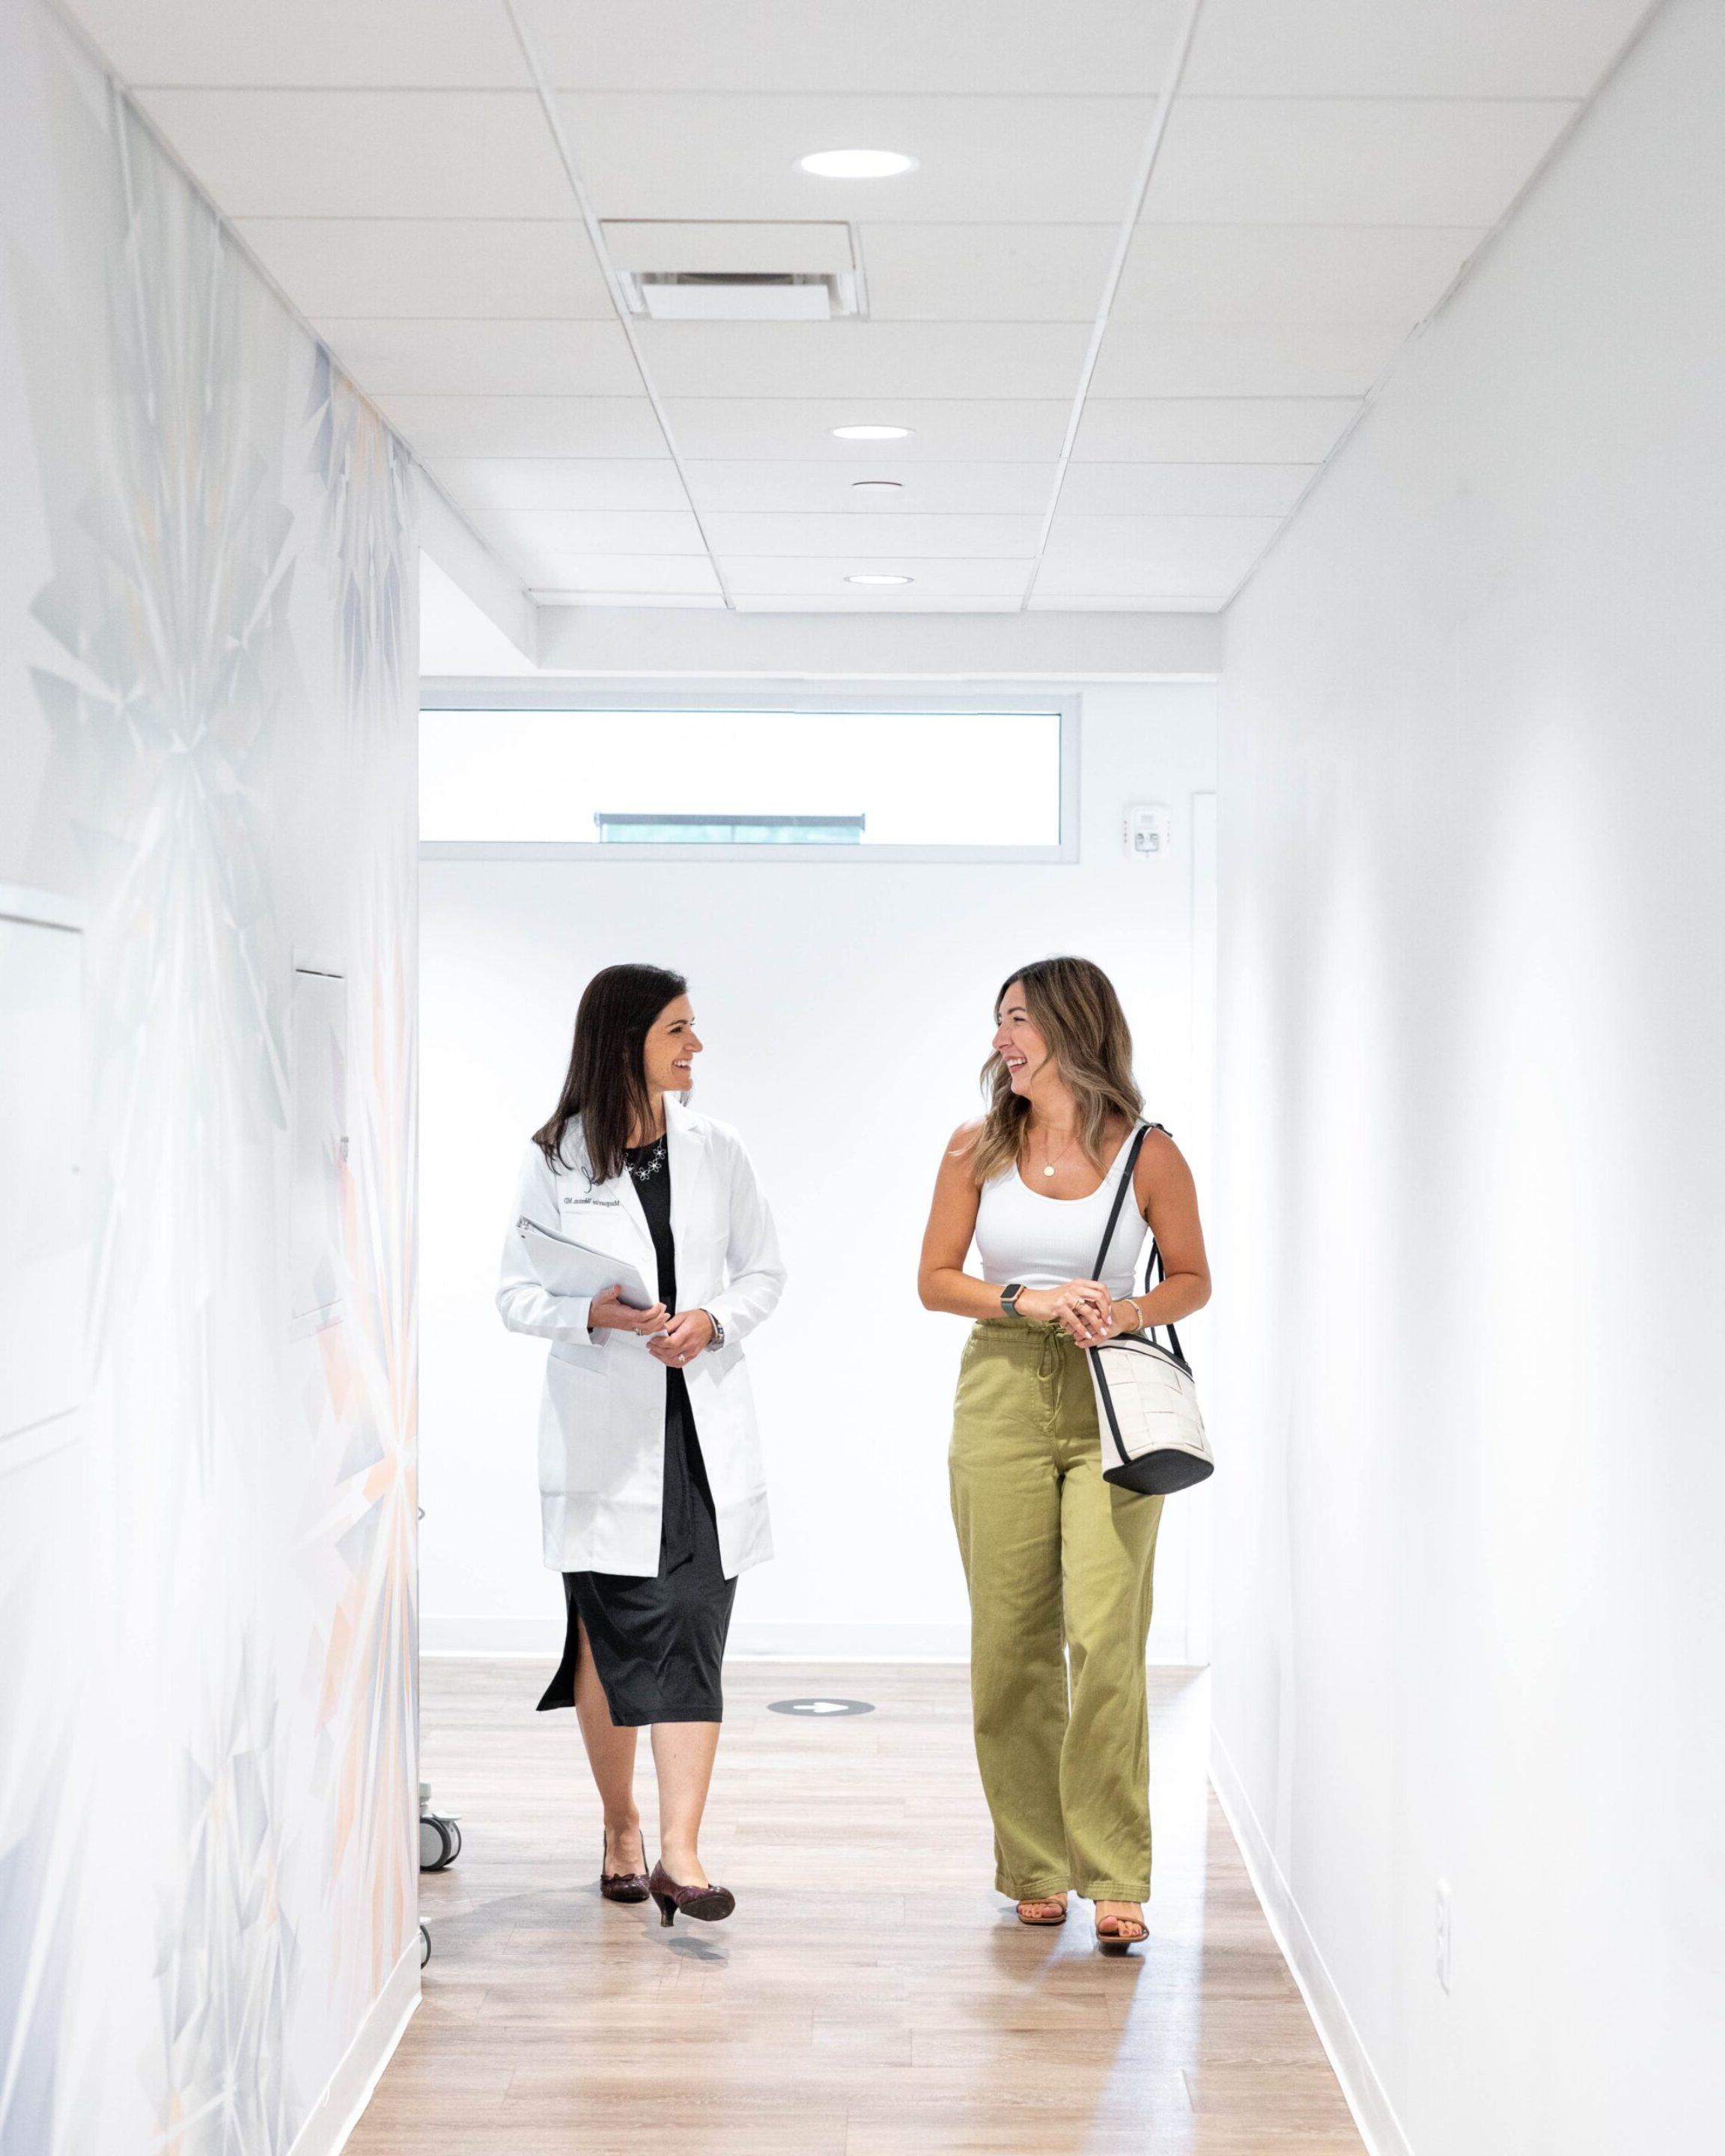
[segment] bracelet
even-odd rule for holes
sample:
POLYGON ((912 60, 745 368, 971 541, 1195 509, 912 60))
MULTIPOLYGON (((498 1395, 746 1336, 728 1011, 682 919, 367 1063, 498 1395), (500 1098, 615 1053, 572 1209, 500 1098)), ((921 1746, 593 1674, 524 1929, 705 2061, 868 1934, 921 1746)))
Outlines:
POLYGON ((1119 1298, 1119 1302, 1132 1308, 1137 1322, 1133 1330, 1138 1333, 1143 1333, 1147 1328, 1142 1308, 1135 1297, 1119 1298))

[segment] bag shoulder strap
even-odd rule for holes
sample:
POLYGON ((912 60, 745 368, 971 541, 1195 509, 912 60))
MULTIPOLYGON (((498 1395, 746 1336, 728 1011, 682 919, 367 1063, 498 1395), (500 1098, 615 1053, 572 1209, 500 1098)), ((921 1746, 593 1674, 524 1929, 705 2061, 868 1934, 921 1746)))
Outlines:
MULTIPOLYGON (((1129 1152, 1096 1258, 1094 1276, 1100 1279, 1109 1247, 1111 1243, 1127 1193, 1132 1183, 1144 1140, 1151 1130, 1166 1130, 1162 1124, 1147 1122, 1141 1123, 1129 1144, 1129 1152)), ((1147 1288, 1163 1277, 1164 1271, 1160 1250, 1153 1234, 1150 1241, 1150 1257, 1146 1276, 1147 1288)), ((1174 1358, 1184 1367, 1185 1360, 1174 1326, 1170 1322, 1166 1327, 1174 1358)), ((1148 1337, 1154 1342, 1157 1327, 1148 1327, 1148 1337)))
POLYGON ((1153 1126, 1147 1122, 1141 1122, 1128 1143, 1124 1167, 1103 1233, 1093 1271, 1093 1277, 1100 1280, 1108 1250, 1112 1241, 1127 1192, 1131 1188, 1137 1160, 1145 1138, 1153 1126))

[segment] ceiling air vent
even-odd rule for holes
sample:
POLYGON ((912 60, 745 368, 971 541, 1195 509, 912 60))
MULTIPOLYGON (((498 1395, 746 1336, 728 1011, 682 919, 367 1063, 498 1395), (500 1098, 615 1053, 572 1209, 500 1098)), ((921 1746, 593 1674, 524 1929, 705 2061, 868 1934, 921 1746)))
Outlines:
POLYGON ((824 321, 866 314, 866 297, 860 255, 851 228, 845 223, 681 223, 642 220, 606 222, 603 228, 608 252, 625 302, 632 313, 655 320, 824 321))

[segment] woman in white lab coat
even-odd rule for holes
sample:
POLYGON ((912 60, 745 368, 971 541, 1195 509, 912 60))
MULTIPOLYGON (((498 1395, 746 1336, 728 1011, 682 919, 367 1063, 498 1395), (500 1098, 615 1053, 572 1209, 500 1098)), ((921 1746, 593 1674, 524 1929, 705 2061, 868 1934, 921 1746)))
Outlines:
POLYGON ((596 974, 582 995, 562 1097, 528 1151, 503 1255, 497 1303, 507 1327, 550 1339, 538 1437, 545 1563, 565 1577, 566 1653, 540 1707, 575 1706, 605 1813, 601 1890, 612 1901, 657 1901, 662 1919, 728 1917, 735 1899, 708 1880, 696 1847, 721 1721, 721 1667, 737 1574, 772 1554, 764 1476, 742 1341, 776 1306, 785 1279, 772 1219, 740 1141, 727 1127, 691 1112, 684 1103, 701 1048, 683 977, 652 966, 617 965, 596 974), (632 1786, 637 1728, 649 1727, 659 1788, 660 1856, 649 1877, 632 1786), (589 1296, 552 1292, 546 1253, 593 1271, 587 1252, 617 1263, 618 1278, 589 1296))

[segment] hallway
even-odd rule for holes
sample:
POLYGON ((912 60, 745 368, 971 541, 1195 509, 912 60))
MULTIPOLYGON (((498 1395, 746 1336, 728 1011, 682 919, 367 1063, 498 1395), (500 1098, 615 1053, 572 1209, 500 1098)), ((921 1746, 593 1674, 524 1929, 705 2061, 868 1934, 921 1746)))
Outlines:
POLYGON ((1204 1778, 1207 1681, 1181 1671, 1153 1673, 1153 1770, 1158 1853, 1150 1945, 1123 1963, 1096 1956, 1083 1902, 1063 1932, 1028 1932, 988 1886, 988 1827, 972 1754, 963 1668, 733 1663, 709 1827, 709 1866, 740 1897, 729 1924, 660 1930, 655 1911, 604 1905, 594 1883, 599 1818, 571 1716, 536 1717, 533 1665, 448 1659, 424 1663, 424 1765, 439 1807, 460 1815, 465 1846, 454 1869, 424 1879, 421 1907, 435 1943, 422 2004, 348 2148, 362 2156, 619 2156, 649 2145, 661 2156, 1358 2156, 1362 2143, 1204 1778), (820 1696, 871 1699, 873 1714, 804 1719, 769 1713, 769 1701, 820 1696))
POLYGON ((1675 2156, 1725 2146, 1725 1614, 1716 1523, 1725 1510, 1725 6, 1721 0, 15 0, 0 17, 0 2156, 1675 2156), (718 1927, 602 1902, 598 1802, 573 1717, 533 1711, 565 1642, 568 1576, 631 1723, 667 1715, 666 1840, 738 1896, 718 1927), (1093 1771, 1033 1794, 1029 1887, 1078 1846, 1098 1892, 1144 1882, 1140 1620, 1151 1695, 1155 1884, 1141 1952, 1101 1960, 1088 1906, 1037 1932, 996 1894, 965 1679, 978 1650, 990 1785, 1008 1836, 1055 1705, 1055 1565, 1093 1771), (424 1873, 421 1787, 465 1835, 453 1869, 424 1873), (996 1358, 1024 1320, 1118 1353, 996 1358), (722 1666, 727 1716, 706 1819, 699 1783, 722 1666), (1214 1464, 1156 1519, 1126 1492, 1214 1464), (855 1717, 772 1712, 833 1687, 855 1717))

